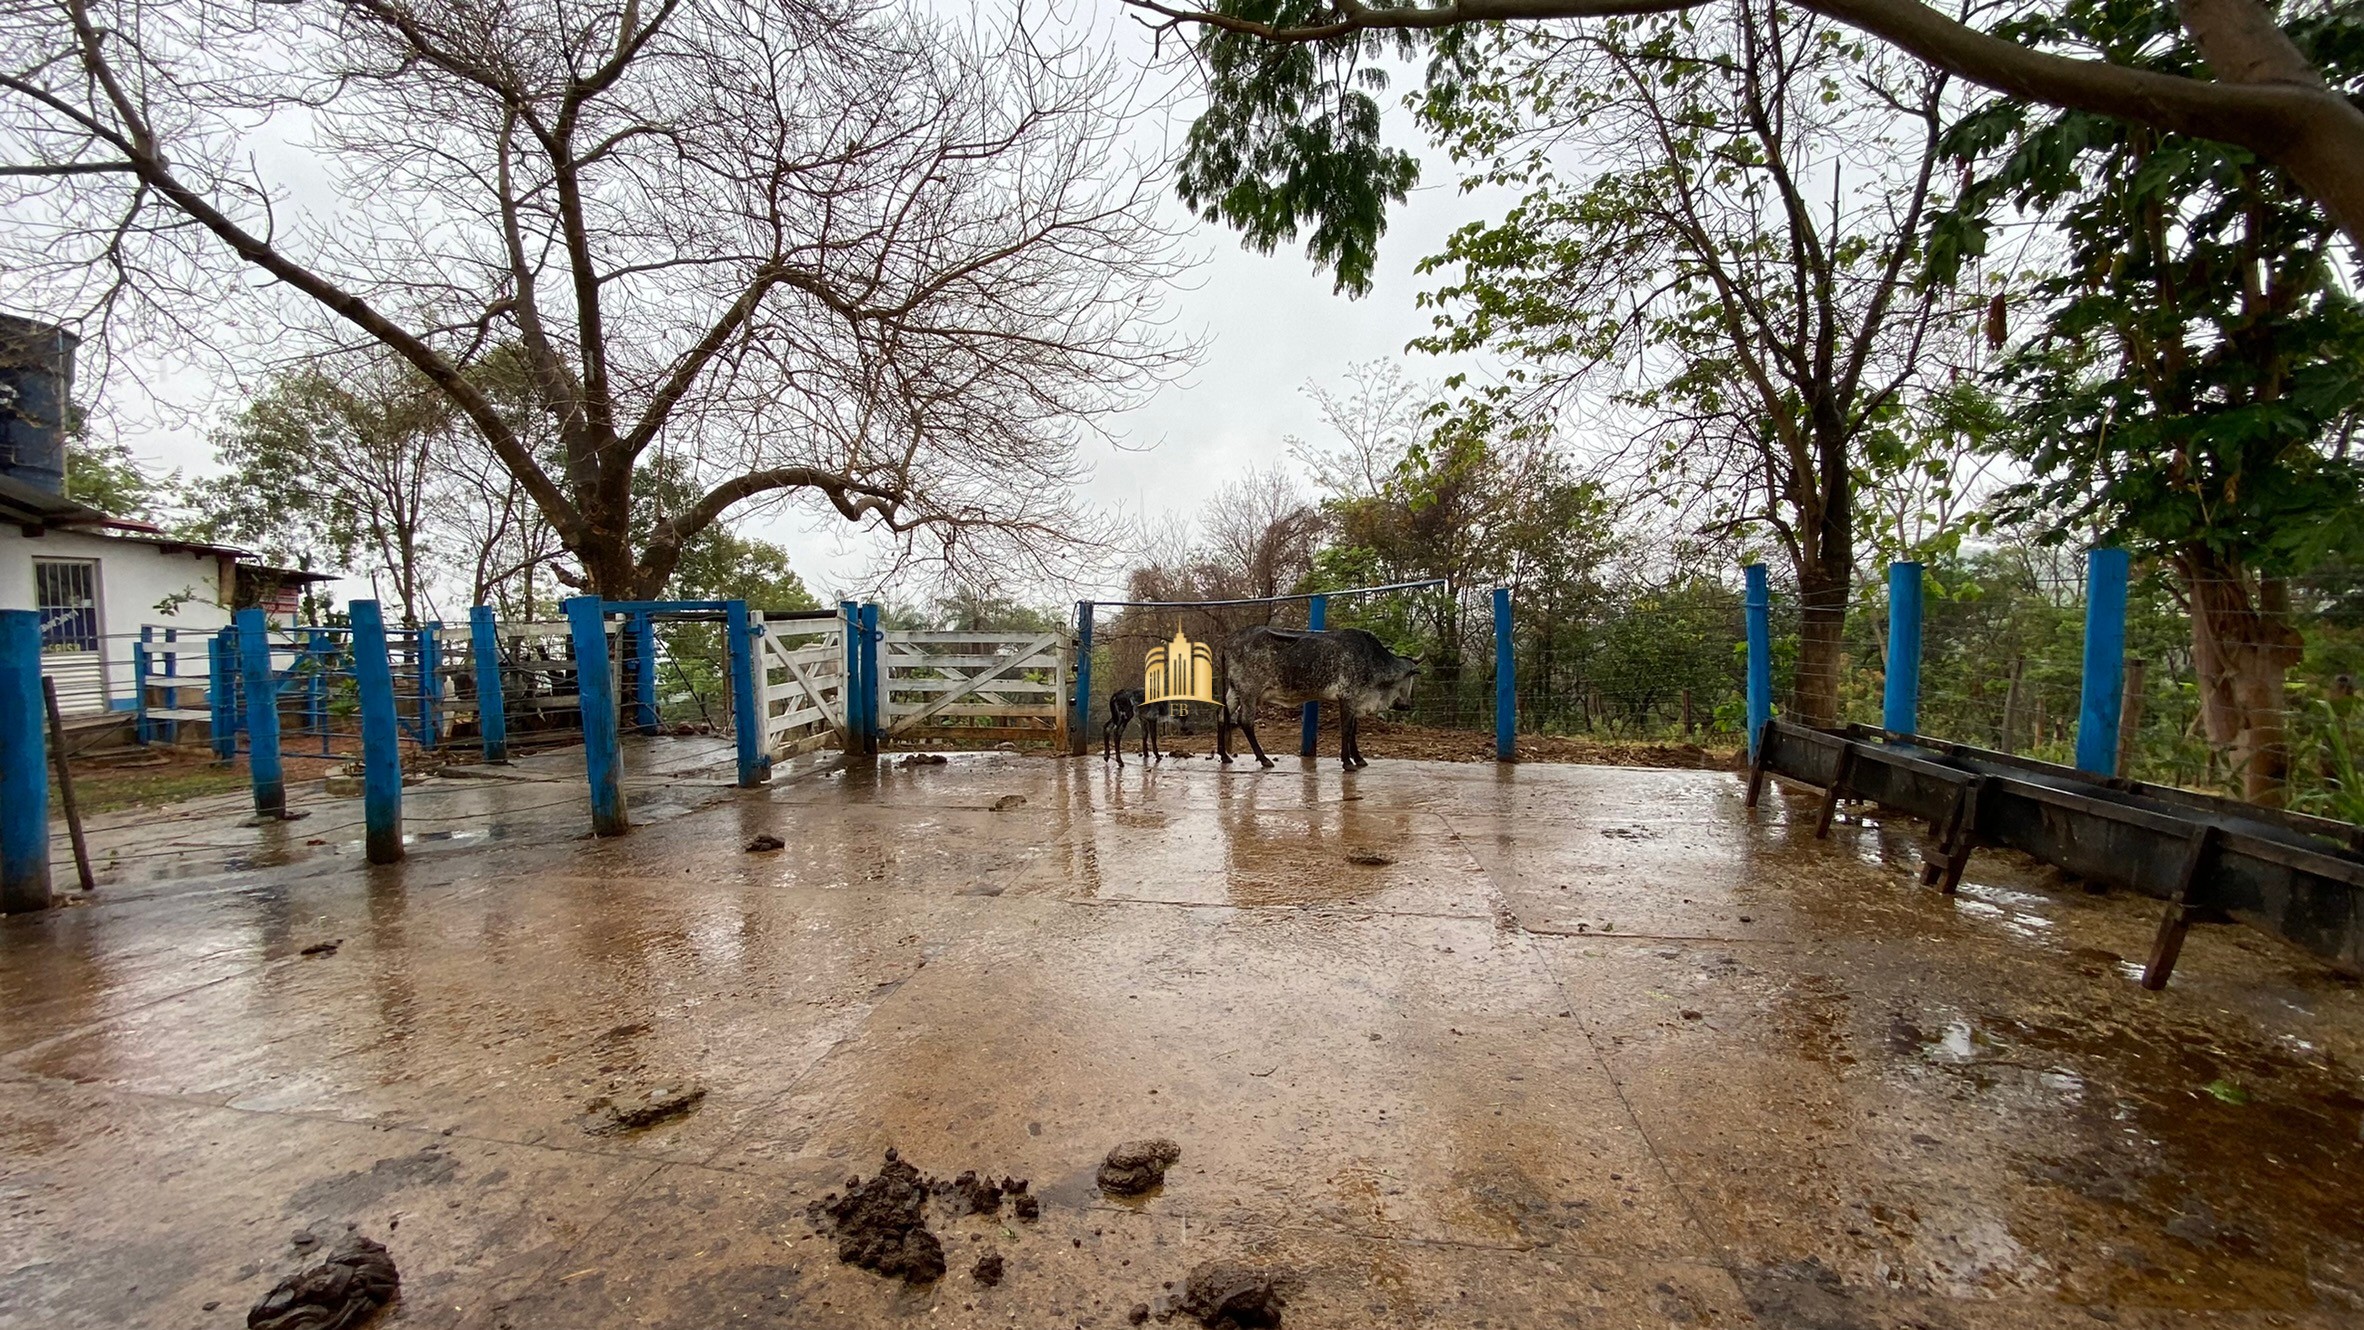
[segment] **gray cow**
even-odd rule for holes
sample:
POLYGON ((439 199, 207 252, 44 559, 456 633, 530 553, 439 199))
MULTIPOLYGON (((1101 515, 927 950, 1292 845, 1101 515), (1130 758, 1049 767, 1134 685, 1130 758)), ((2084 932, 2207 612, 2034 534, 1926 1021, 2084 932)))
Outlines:
POLYGON ((1370 632, 1358 629, 1311 632, 1256 626, 1239 631, 1226 641, 1221 652, 1223 713, 1218 722, 1217 751, 1224 764, 1232 761, 1228 732, 1236 725, 1244 734, 1258 761, 1267 768, 1275 764, 1262 750, 1253 723, 1259 708, 1268 700, 1290 705, 1329 700, 1338 703, 1342 763, 1350 769, 1368 765, 1359 750, 1357 717, 1387 710, 1409 711, 1420 658, 1398 656, 1370 632))

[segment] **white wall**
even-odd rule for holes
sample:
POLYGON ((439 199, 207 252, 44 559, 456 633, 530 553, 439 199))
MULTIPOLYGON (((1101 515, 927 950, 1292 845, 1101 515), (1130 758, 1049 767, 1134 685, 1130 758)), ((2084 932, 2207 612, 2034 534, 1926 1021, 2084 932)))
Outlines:
POLYGON ((66 656, 45 657, 45 671, 59 680, 61 710, 77 713, 130 705, 135 692, 132 644, 145 624, 178 628, 183 642, 178 668, 182 675, 195 675, 201 687, 207 669, 204 637, 231 622, 222 580, 230 562, 222 555, 181 550, 169 553, 154 544, 116 537, 54 530, 29 538, 16 526, 0 526, 0 609, 37 609, 34 559, 93 559, 98 564, 97 591, 102 638, 102 661, 66 656), (156 607, 168 599, 178 602, 170 614, 156 607))

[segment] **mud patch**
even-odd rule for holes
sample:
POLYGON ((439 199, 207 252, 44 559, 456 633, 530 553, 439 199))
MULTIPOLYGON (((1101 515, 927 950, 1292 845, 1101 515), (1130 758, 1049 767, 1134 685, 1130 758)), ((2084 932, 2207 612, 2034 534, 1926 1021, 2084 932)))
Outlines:
POLYGON ((701 1103, 707 1092, 704 1087, 692 1085, 660 1087, 619 1097, 601 1096, 586 1103, 586 1131, 597 1136, 645 1129, 686 1115, 701 1103))
POLYGON ((1346 862, 1353 865, 1373 867, 1392 865, 1397 861, 1391 856, 1377 850, 1364 847, 1355 847, 1348 850, 1345 855, 1346 862))
POLYGON ((1014 810, 1026 806, 1026 796, 1017 794, 1009 794, 997 798, 990 806, 990 811, 998 812, 1014 810))
POLYGON ((766 833, 756 835, 746 842, 744 848, 747 853, 768 853, 785 849, 785 841, 777 836, 766 833))
POLYGON ((975 1283, 983 1287, 996 1287, 1002 1280, 1005 1273, 1005 1260, 1000 1254, 988 1254, 978 1259, 971 1271, 971 1276, 975 1283))
POLYGON ((353 1215, 408 1187, 439 1185, 454 1179, 458 1168, 456 1161, 431 1146, 410 1154, 378 1160, 368 1170, 358 1170, 306 1184, 290 1195, 283 1213, 353 1215))
POLYGON ((350 1238, 322 1263, 282 1280, 251 1307, 247 1317, 248 1330, 348 1330, 361 1325, 396 1296, 400 1276, 385 1246, 358 1235, 350 1238))
POLYGON ((1204 1262, 1190 1270, 1178 1309, 1211 1329, 1261 1330, 1280 1326, 1283 1297, 1282 1281, 1271 1272, 1226 1262, 1204 1262))
POLYGON ((1141 1195, 1162 1184, 1166 1172, 1181 1156, 1180 1146, 1170 1139, 1157 1138, 1124 1142, 1110 1150, 1097 1173, 1097 1185, 1108 1194, 1123 1196, 1141 1195))
POLYGON ((1877 1323, 1854 1303, 1840 1276, 1813 1257, 1765 1269, 1732 1271, 1750 1311, 1764 1324, 1785 1327, 1789 1330, 1876 1330, 1877 1323))

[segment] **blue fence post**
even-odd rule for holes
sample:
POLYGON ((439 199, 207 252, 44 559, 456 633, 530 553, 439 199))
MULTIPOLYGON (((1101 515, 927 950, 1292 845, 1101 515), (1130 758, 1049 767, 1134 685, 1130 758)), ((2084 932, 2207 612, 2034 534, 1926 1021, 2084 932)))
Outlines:
MULTIPOLYGON (((180 707, 180 690, 174 682, 178 676, 177 629, 168 627, 164 634, 165 650, 163 654, 163 672, 167 682, 164 691, 164 706, 167 711, 177 711, 180 707)), ((180 720, 172 719, 161 723, 160 729, 167 743, 178 744, 180 720)))
POLYGON ((2076 768, 2105 778, 2117 774, 2119 730, 2123 703, 2125 638, 2131 561, 2125 549, 2097 547, 2089 551, 2086 614, 2081 695, 2076 748, 2076 768))
POLYGON ((135 741, 142 746, 149 744, 154 736, 154 725, 149 719, 149 680, 152 670, 150 647, 153 640, 153 625, 142 625, 138 639, 133 646, 135 701, 135 741))
POLYGON ((309 668, 306 684, 306 724, 318 738, 321 756, 331 755, 327 705, 329 676, 335 659, 334 640, 326 630, 315 628, 307 633, 306 662, 309 668))
POLYGON ((1923 565, 1917 562, 1893 561, 1889 571, 1889 627, 1887 661, 1884 684, 1883 728, 1893 733, 1908 735, 1918 734, 1918 698, 1922 657, 1923 565))
POLYGON ((379 601, 358 599, 349 605, 353 665, 359 702, 364 778, 365 854, 369 864, 388 864, 402 859, 400 735, 386 631, 379 601))
POLYGON ((760 649, 745 600, 734 599, 726 602, 728 651, 739 787, 751 788, 762 784, 770 776, 770 759, 763 738, 764 719, 758 708, 756 681, 756 652, 760 649))
POLYGON ((1515 761, 1516 688, 1513 648, 1512 596, 1509 587, 1496 587, 1493 592, 1495 652, 1495 732, 1497 760, 1503 762, 1515 761))
POLYGON ((505 720, 505 707, 498 636, 493 609, 479 604, 470 609, 471 650, 477 698, 478 723, 484 762, 505 764, 508 760, 505 720))
POLYGON ((431 750, 437 747, 440 735, 442 686, 441 663, 440 620, 421 625, 417 631, 420 702, 420 740, 422 747, 431 750))
POLYGON ((864 603, 860 612, 863 685, 865 694, 864 713, 866 727, 863 748, 864 754, 875 754, 884 736, 884 710, 886 695, 880 663, 879 607, 874 603, 864 603))
MULTIPOLYGON (((1309 702, 1302 707, 1300 756, 1306 758, 1315 757, 1319 728, 1319 703, 1309 702)), ((1308 630, 1318 632, 1326 629, 1327 595, 1316 594, 1308 601, 1308 630)))
POLYGON ((272 667, 272 653, 267 616, 260 607, 237 610, 236 619, 249 741, 249 767, 256 814, 260 817, 284 817, 286 801, 281 757, 278 682, 272 667))
POLYGON ((1092 702, 1092 667, 1094 622, 1096 615, 1095 603, 1086 599, 1076 604, 1077 654, 1074 675, 1075 698, 1074 705, 1076 721, 1071 733, 1071 753, 1080 756, 1089 751, 1087 736, 1093 719, 1092 702))
POLYGON ((1747 648, 1746 696, 1748 752, 1752 763, 1756 760, 1764 731, 1772 716, 1771 656, 1769 623, 1770 597, 1767 569, 1761 563, 1744 568, 1745 586, 1744 602, 1747 648))
POLYGON ((657 642, 653 615, 643 612, 627 617, 633 644, 631 677, 635 727, 643 734, 654 733, 659 723, 656 662, 657 642))
POLYGON ((208 682, 209 739, 217 761, 226 762, 232 760, 235 750, 235 736, 229 716, 230 697, 227 666, 224 657, 224 643, 218 635, 207 640, 208 682))
POLYGON ((851 601, 841 601, 839 606, 844 663, 843 669, 844 685, 841 699, 844 722, 843 749, 849 755, 859 750, 859 737, 863 730, 861 718, 860 657, 860 618, 858 605, 851 601))
POLYGON ((595 595, 566 599, 564 605, 575 650, 578 696, 585 740, 587 775, 591 796, 594 834, 601 836, 621 835, 630 830, 621 785, 618 711, 610 670, 610 654, 606 631, 604 601, 595 595))
POLYGON ((49 852, 48 781, 39 611, 30 610, 0 610, 0 913, 45 910, 52 904, 49 852))

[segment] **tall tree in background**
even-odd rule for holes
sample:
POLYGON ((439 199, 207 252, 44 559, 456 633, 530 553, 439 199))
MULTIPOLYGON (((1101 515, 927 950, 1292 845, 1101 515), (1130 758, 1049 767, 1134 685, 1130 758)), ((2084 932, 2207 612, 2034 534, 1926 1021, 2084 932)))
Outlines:
MULTIPOLYGON (((2043 112, 2000 98, 1963 120, 1949 145, 1979 176, 1936 231, 1943 265, 1981 247, 1993 216, 2007 201, 2039 214, 2066 238, 2066 261, 2037 287, 2043 326, 2004 368, 2003 378, 2019 396, 2018 429, 2007 435, 2033 478, 2008 496, 2017 513, 2108 535, 2173 566, 2187 594, 2204 723, 2212 743, 2230 751, 2250 800, 2280 802, 2289 772, 2284 679, 2302 652, 2286 579, 2334 553, 2364 552, 2364 463, 2355 438, 2364 418, 2364 318, 2337 232, 2285 172, 2254 152, 2080 113, 2043 112)), ((2006 35, 2037 47, 2103 51, 2111 60, 2181 77, 2201 68, 2204 48, 2187 37, 2169 4, 2074 0, 2060 12, 2015 22, 2006 35)), ((2345 94, 2364 97, 2364 11, 2299 12, 2286 28, 2299 49, 2345 94)))
POLYGON ((406 366, 382 361, 346 365, 341 372, 317 366, 276 378, 213 435, 216 458, 225 470, 194 486, 189 535, 244 547, 299 568, 388 580, 405 625, 427 619, 432 553, 428 531, 437 470, 445 463, 454 421, 445 398, 406 366))
POLYGON ((1020 575, 1053 569, 1088 520, 1073 502, 1078 438, 1173 368, 1182 354, 1153 315, 1178 259, 1151 215, 1159 178, 1126 160, 1130 95, 1107 60, 1049 44, 1021 21, 960 23, 859 0, 661 0, 586 11, 560 0, 320 0, 286 5, 207 0, 35 0, 0 15, 0 299, 89 324, 96 350, 119 337, 219 346, 249 289, 272 301, 256 319, 274 355, 303 340, 275 332, 293 321, 316 343, 382 347, 431 385, 518 482, 593 591, 620 598, 654 593, 699 534, 749 499, 797 494, 895 534, 906 551, 1020 575), (555 451, 538 451, 471 371, 504 346, 520 355, 555 426, 555 451), (259 164, 283 159, 261 128, 298 133, 338 193, 338 209, 298 210, 259 164), (635 531, 635 484, 658 457, 685 465, 694 499, 635 531))
MULTIPOLYGON (((1160 31, 1185 33, 1208 80, 1208 107, 1192 129, 1181 183, 1186 199, 1266 251, 1310 224, 1316 264, 1335 266, 1342 289, 1364 290, 1388 203, 1401 202, 1416 173, 1412 159, 1381 142, 1373 62, 1391 50, 1407 60, 1430 48, 1429 91, 1448 94, 1467 72, 1458 55, 1506 27, 1559 36, 1587 33, 1622 16, 1671 15, 1685 25, 1721 7, 1722 0, 1221 0, 1201 6, 1164 0, 1122 0, 1160 31)), ((2034 47, 1970 25, 1979 7, 1967 2, 1942 10, 1916 0, 1780 0, 1801 27, 1815 15, 1871 36, 1932 68, 2022 101, 2140 124, 2159 132, 2208 138, 2276 164, 2358 248, 2364 248, 2364 112, 2312 57, 2300 28, 2316 19, 2353 10, 2353 0, 2183 0, 2174 7, 2180 35, 2205 61, 2169 71, 2119 47, 2034 47)))
POLYGON ((1947 79, 1891 52, 1865 47, 1827 21, 1770 0, 1736 0, 1681 16, 1592 25, 1573 35, 1520 29, 1469 39, 1469 77, 1425 101, 1422 119, 1483 182, 1524 192, 1500 222, 1467 225, 1422 270, 1451 275, 1427 300, 1439 309, 1438 331, 1419 344, 1438 352, 1490 351, 1512 362, 1505 381, 1463 403, 1470 431, 1553 430, 1569 414, 1632 442, 1617 452, 1710 531, 1768 530, 1793 567, 1803 624, 1792 711, 1810 725, 1837 722, 1844 622, 1862 547, 1857 491, 1935 463, 1908 407, 1945 377, 1941 350, 1959 350, 1967 321, 1948 318, 1945 293, 1919 284, 1922 227, 1935 202, 1947 79))

